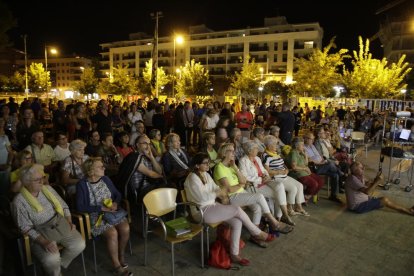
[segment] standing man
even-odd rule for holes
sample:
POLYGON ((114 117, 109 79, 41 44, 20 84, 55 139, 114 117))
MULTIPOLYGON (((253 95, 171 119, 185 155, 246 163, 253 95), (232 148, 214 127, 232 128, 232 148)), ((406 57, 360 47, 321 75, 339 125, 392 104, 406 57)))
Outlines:
POLYGON ((284 103, 282 107, 282 112, 279 113, 277 118, 278 122, 278 126, 280 127, 280 138, 284 144, 290 145, 292 140, 294 128, 296 119, 294 114, 290 109, 291 107, 289 103, 284 103))
POLYGON ((380 197, 378 198, 370 196, 377 186, 383 180, 383 176, 380 171, 372 182, 367 182, 364 178, 364 167, 362 163, 355 161, 351 166, 351 173, 347 179, 345 185, 345 189, 348 209, 357 213, 365 213, 373 210, 382 208, 384 206, 410 215, 414 215, 414 206, 410 208, 406 208, 396 204, 385 197, 380 197))

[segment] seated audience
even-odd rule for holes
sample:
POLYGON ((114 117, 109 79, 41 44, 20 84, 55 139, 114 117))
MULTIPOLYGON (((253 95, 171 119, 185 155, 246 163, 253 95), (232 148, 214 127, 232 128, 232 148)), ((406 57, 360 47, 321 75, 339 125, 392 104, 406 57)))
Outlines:
POLYGON ((76 192, 76 185, 84 176, 82 169, 82 165, 89 157, 84 153, 85 151, 86 143, 79 139, 76 139, 71 142, 69 146, 70 154, 64 161, 62 165, 61 178, 62 183, 66 189, 66 192, 70 195, 74 195, 76 192))

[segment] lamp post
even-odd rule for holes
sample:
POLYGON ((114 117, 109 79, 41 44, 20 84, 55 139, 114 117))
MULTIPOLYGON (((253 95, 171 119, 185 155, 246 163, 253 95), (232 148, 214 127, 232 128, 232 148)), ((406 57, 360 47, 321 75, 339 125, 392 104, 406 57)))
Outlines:
MULTIPOLYGON (((181 44, 185 41, 184 40, 183 36, 179 35, 175 35, 173 41, 173 74, 176 70, 176 43, 181 44)), ((175 93, 175 77, 174 75, 172 86, 172 96, 174 99, 175 93)))
POLYGON ((403 101, 405 102, 406 98, 406 94, 407 90, 405 89, 401 89, 401 93, 405 94, 404 95, 404 97, 403 101))
POLYGON ((50 49, 50 53, 56 55, 57 53, 57 49, 47 45, 45 45, 45 62, 46 80, 46 87, 47 99, 49 96, 49 89, 48 85, 49 81, 48 66, 48 49, 50 49))
POLYGON ((25 93, 27 100, 28 98, 28 91, 29 93, 28 84, 28 68, 27 51, 27 34, 23 35, 24 42, 24 46, 25 62, 25 93))

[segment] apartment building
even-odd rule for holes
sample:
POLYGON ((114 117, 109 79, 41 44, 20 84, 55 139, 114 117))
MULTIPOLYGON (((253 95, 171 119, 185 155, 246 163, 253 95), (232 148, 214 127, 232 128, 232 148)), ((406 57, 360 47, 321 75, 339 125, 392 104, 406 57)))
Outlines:
MULTIPOLYGON (((205 66, 213 80, 222 78, 242 69, 243 61, 249 57, 254 58, 256 63, 260 64, 263 69, 263 74, 275 75, 282 81, 289 83, 293 81, 294 57, 301 57, 310 53, 313 49, 322 47, 323 30, 318 23, 289 24, 285 17, 265 18, 263 27, 221 31, 213 31, 204 25, 190 26, 187 34, 180 34, 185 38, 182 44, 175 43, 175 34, 165 37, 158 37, 158 66, 163 68, 167 74, 172 74, 178 68, 193 59, 205 66)), ((131 74, 137 76, 141 74, 146 64, 152 57, 154 38, 144 33, 135 33, 129 35, 129 40, 105 43, 100 44, 101 50, 101 72, 103 76, 110 76, 113 68, 119 65, 127 66, 131 74)))
MULTIPOLYGON (((90 59, 78 56, 74 57, 56 57, 49 55, 47 61, 47 68, 50 73, 51 85, 51 89, 59 91, 69 91, 73 90, 74 84, 75 82, 80 80, 82 74, 82 70, 91 66, 92 63, 90 59)), ((28 61, 29 67, 31 63, 42 63, 45 67, 45 58, 41 59, 29 59, 28 61)), ((24 60, 18 60, 17 63, 19 67, 24 69, 24 60)))

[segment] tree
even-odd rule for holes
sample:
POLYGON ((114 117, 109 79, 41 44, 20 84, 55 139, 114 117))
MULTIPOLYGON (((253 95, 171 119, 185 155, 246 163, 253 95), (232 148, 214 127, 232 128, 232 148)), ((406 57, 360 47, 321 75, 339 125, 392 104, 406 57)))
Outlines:
POLYGON ((113 74, 109 80, 103 80, 99 86, 98 91, 100 92, 117 95, 121 95, 125 96, 131 94, 136 93, 138 85, 138 80, 131 76, 128 70, 128 66, 124 67, 122 65, 118 65, 117 67, 112 69, 113 74))
POLYGON ((282 98, 282 102, 286 102, 288 97, 289 91, 289 86, 279 81, 273 80, 266 82, 263 88, 263 94, 266 95, 277 95, 281 97, 282 98))
POLYGON ((0 24, 0 50, 5 49, 3 48, 12 46, 12 43, 10 43, 9 38, 7 34, 8 31, 14 27, 17 26, 17 22, 8 8, 6 4, 0 1, 0 19, 1 17, 0 24))
POLYGON ((1 91, 14 92, 20 92, 24 91, 24 85, 25 81, 24 76, 17 71, 10 77, 8 77, 4 75, 0 75, 0 89, 1 91))
POLYGON ((81 94, 86 95, 91 94, 96 92, 99 82, 95 75, 95 69, 93 68, 85 68, 83 71, 80 81, 76 82, 74 86, 75 91, 76 89, 81 94))
POLYGON ((339 71, 342 68, 344 59, 350 57, 347 53, 348 49, 340 49, 338 52, 330 54, 331 49, 336 48, 334 42, 335 36, 323 50, 318 49, 314 49, 312 53, 307 58, 303 57, 295 59, 295 64, 297 71, 294 75, 295 84, 293 87, 295 94, 303 95, 305 93, 309 96, 329 96, 332 92, 334 84, 342 83, 342 76, 339 71))
POLYGON ((202 63, 196 63, 194 59, 189 62, 187 61, 184 67, 182 65, 180 68, 180 77, 178 78, 176 83, 177 97, 178 98, 191 95, 205 96, 210 94, 211 83, 209 79, 209 74, 201 64, 202 63))
POLYGON ((247 98, 256 98, 258 94, 261 79, 260 76, 261 76, 260 65, 255 63, 255 60, 248 58, 245 62, 242 68, 241 72, 236 72, 234 76, 230 78, 232 81, 230 91, 240 91, 240 95, 238 92, 237 95, 240 96, 247 98))
POLYGON ((32 63, 29 68, 28 72, 29 80, 29 88, 31 92, 45 92, 47 88, 51 85, 49 73, 51 72, 46 72, 44 68, 42 63, 32 63))
POLYGON ((408 67, 408 63, 403 61, 405 60, 405 54, 395 63, 389 64, 386 58, 380 60, 372 58, 372 54, 369 51, 369 40, 367 39, 365 45, 361 36, 359 38, 359 51, 353 51, 353 58, 352 63, 353 69, 352 71, 344 70, 344 82, 353 97, 360 98, 394 98, 401 95, 401 90, 406 88, 407 84, 403 83, 404 77, 413 69, 408 67))
MULTIPOLYGON (((140 83, 140 91, 146 94, 150 94, 150 93, 154 96, 156 95, 155 90, 155 85, 152 85, 151 80, 153 80, 153 75, 152 77, 153 71, 152 69, 153 63, 151 58, 146 64, 146 65, 143 71, 143 78, 142 76, 143 83, 140 83)), ((166 75, 165 71, 164 71, 163 67, 157 67, 158 84, 158 88, 164 87, 166 85, 170 82, 171 82, 172 78, 166 75)))

